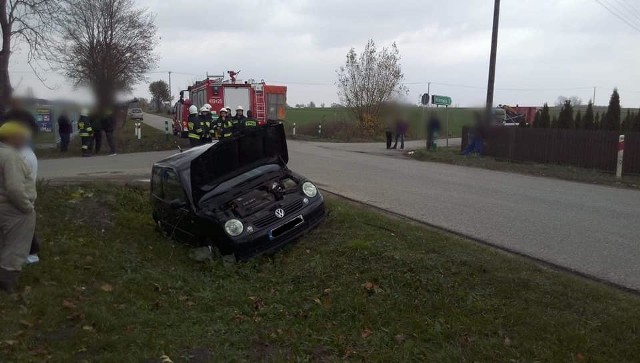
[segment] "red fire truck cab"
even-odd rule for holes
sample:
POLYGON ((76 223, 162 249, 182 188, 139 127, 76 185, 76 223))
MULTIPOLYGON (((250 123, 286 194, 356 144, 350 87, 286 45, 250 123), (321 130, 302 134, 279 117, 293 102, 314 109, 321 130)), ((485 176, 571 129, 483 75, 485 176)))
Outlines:
POLYGON ((286 100, 287 86, 267 85, 264 81, 258 82, 251 80, 243 82, 237 82, 229 80, 225 81, 223 76, 216 76, 197 82, 186 90, 180 91, 180 99, 173 107, 173 130, 175 135, 188 136, 188 125, 189 109, 193 104, 199 109, 207 103, 211 105, 213 112, 218 113, 224 107, 230 107, 233 115, 237 106, 242 106, 247 114, 250 109, 260 124, 265 124, 270 121, 284 121, 286 113, 286 100))

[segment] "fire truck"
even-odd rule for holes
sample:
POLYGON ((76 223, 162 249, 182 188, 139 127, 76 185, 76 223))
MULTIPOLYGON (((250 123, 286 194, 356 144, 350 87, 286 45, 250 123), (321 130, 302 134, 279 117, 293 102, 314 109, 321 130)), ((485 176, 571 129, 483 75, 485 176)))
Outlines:
POLYGON ((254 116, 261 125, 271 121, 284 121, 286 113, 286 100, 287 86, 268 85, 263 81, 257 82, 253 80, 241 81, 236 81, 237 72, 229 71, 230 79, 225 80, 223 76, 208 76, 205 80, 196 82, 195 84, 180 92, 180 97, 173 109, 173 134, 188 137, 188 125, 189 109, 193 104, 199 109, 207 103, 211 105, 213 111, 217 113, 224 107, 230 107, 233 113, 237 106, 242 106, 245 111, 251 110, 254 116))

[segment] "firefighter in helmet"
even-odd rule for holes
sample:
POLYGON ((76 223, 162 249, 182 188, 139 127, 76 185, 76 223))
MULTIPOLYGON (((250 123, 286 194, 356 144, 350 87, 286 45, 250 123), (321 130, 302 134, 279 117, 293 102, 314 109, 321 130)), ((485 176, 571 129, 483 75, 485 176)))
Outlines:
POLYGON ((244 119, 243 124, 243 128, 255 128, 259 126, 258 120, 257 119, 253 117, 253 112, 250 110, 248 110, 247 113, 247 117, 244 119))
POLYGON ((79 135, 81 139, 81 144, 82 156, 86 157, 90 156, 93 146, 93 141, 94 131, 91 122, 89 118, 89 111, 86 109, 82 109, 77 125, 78 125, 78 129, 79 135))
POLYGON ((198 109, 195 105, 191 105, 189 109, 188 130, 188 135, 190 143, 192 147, 198 146, 202 144, 202 134, 203 130, 200 119, 198 113, 198 109))
POLYGON ((228 138, 233 136, 234 132, 234 127, 233 120, 229 116, 229 114, 226 108, 222 108, 220 111, 220 117, 218 118, 217 125, 220 131, 220 139, 228 138))
POLYGON ((212 130, 212 106, 209 104, 205 104, 200 110, 200 116, 199 116, 201 124, 203 130, 202 135, 202 144, 211 142, 211 135, 210 131, 212 130))
POLYGON ((244 120, 247 118, 244 114, 244 110, 243 106, 239 105, 236 109, 236 113, 234 117, 235 120, 238 121, 238 124, 242 125, 244 124, 244 120))

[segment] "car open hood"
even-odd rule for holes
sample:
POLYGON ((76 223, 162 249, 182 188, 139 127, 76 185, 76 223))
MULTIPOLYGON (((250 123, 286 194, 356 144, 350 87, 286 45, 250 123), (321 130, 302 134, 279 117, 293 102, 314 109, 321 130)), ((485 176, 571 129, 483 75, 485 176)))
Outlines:
POLYGON ((193 197, 193 201, 197 202, 202 196, 223 182, 248 171, 258 166, 270 163, 282 163, 285 167, 289 159, 285 133, 283 124, 277 124, 246 131, 239 136, 217 142, 191 161, 190 174, 193 197))

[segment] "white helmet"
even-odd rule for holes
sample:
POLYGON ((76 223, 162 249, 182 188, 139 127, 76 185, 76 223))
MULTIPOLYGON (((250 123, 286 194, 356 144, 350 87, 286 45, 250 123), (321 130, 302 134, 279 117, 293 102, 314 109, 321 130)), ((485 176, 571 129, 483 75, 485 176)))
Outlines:
POLYGON ((223 112, 228 113, 228 112, 227 108, 223 108, 225 107, 221 108, 219 112, 222 113, 223 112))
POLYGON ((202 113, 209 112, 205 106, 204 106, 200 108, 200 113, 202 113))
POLYGON ((211 112, 212 108, 212 106, 211 105, 207 103, 207 105, 206 103, 203 107, 208 111, 206 112, 211 112))
POLYGON ((231 112, 231 108, 227 106, 225 106, 225 109, 228 110, 226 111, 230 113, 231 112))
POLYGON ((244 111, 244 109, 240 104, 238 107, 237 105, 236 111, 244 111))
POLYGON ((189 114, 191 114, 189 115, 198 114, 198 110, 197 106, 193 105, 192 104, 189 108, 189 114))
POLYGON ((89 115, 89 110, 87 108, 83 108, 80 113, 80 116, 88 117, 89 115))

